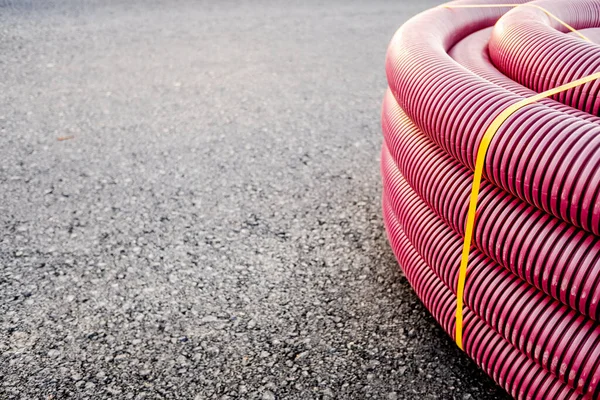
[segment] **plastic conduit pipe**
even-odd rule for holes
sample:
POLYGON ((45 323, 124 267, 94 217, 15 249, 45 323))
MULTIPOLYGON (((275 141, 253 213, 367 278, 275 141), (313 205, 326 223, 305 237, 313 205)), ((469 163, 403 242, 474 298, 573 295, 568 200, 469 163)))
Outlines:
MULTIPOLYGON (((600 79, 526 106, 509 117, 495 135, 486 155, 464 295, 463 346, 467 354, 515 398, 600 398, 600 254, 600 79)), ((382 161, 384 215, 388 236, 401 267, 422 301, 452 338, 455 334, 456 289, 474 166, 479 142, 494 118, 510 105, 532 95, 600 71, 600 28, 600 0, 545 0, 518 7, 434 8, 411 19, 396 33, 389 46, 386 64, 389 88, 384 99, 382 115, 384 138, 382 161), (574 33, 546 13, 544 9, 578 31, 574 33)), ((497 4, 492 0, 454 1, 448 5, 497 4)))

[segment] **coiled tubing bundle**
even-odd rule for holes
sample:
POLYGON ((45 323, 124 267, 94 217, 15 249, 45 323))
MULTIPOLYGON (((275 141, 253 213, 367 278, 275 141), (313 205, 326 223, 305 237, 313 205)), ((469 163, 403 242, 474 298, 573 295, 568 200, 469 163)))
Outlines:
MULTIPOLYGON (((513 397, 521 399, 551 399, 600 398, 600 117, 600 80, 595 80, 519 109, 498 128, 486 154, 464 292, 462 343, 464 351, 513 397)), ((389 88, 383 101, 382 122, 384 137, 381 166, 384 186, 383 203, 385 223, 391 245, 403 271, 421 300, 449 335, 456 337, 457 283, 477 149, 488 126, 508 106, 533 95, 600 71, 600 0, 571 0, 519 1, 516 7, 496 7, 494 0, 471 0, 448 3, 451 7, 440 6, 416 16, 401 27, 389 45, 386 66, 389 88), (452 8, 465 4, 485 6, 472 8, 452 8)))

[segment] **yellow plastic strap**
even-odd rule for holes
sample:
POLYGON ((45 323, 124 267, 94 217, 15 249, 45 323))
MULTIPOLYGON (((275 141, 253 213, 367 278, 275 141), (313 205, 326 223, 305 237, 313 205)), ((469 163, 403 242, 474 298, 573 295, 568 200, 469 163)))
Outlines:
POLYGON ((495 135, 504 122, 514 113, 523 107, 543 99, 579 86, 600 78, 600 71, 593 74, 522 100, 509 106, 496 117, 487 129, 479 145, 476 157, 476 161, 468 211, 465 232, 464 242, 457 286, 457 299, 455 340, 459 348, 463 349, 463 323, 464 291, 471 245, 476 215, 478 198, 485 161, 487 151, 492 140, 495 135))
POLYGON ((453 4, 442 5, 441 7, 450 9, 459 8, 495 8, 508 7, 512 8, 522 6, 528 7, 532 7, 538 9, 542 11, 555 20, 567 28, 567 29, 576 34, 584 40, 590 42, 589 39, 574 28, 541 6, 534 4, 524 3, 522 4, 500 4, 462 5, 451 5, 453 4))

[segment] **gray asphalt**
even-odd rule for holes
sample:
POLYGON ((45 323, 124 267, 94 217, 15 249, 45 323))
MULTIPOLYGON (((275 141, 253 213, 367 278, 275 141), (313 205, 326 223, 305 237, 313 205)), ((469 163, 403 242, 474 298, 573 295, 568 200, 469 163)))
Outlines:
POLYGON ((506 395, 455 346, 421 304, 399 270, 385 236, 380 209, 380 106, 385 87, 384 59, 386 47, 395 30, 412 15, 438 3, 434 0, 374 2, 190 1, 68 1, 0 0, 0 399, 355 399, 500 399, 506 395))

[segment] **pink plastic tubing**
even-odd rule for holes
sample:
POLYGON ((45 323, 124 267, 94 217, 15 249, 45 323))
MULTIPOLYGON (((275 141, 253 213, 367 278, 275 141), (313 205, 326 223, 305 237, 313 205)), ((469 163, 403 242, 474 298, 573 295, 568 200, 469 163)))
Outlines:
MULTIPOLYGON (((518 110, 500 127, 487 153, 465 289, 464 348, 468 355, 515 398, 529 399, 600 398, 600 253, 600 81, 594 81, 518 110)), ((583 40, 538 8, 523 6, 512 8, 434 8, 411 19, 396 33, 389 47, 386 63, 389 89, 384 98, 382 117, 384 140, 382 163, 386 230, 398 261, 421 300, 448 333, 454 338, 457 281, 476 152, 485 130, 500 112, 518 100, 600 71, 600 0, 549 0, 530 3, 541 6, 586 36, 590 41, 583 40)), ((451 2, 455 4, 495 4, 503 2, 487 0, 451 2)))

